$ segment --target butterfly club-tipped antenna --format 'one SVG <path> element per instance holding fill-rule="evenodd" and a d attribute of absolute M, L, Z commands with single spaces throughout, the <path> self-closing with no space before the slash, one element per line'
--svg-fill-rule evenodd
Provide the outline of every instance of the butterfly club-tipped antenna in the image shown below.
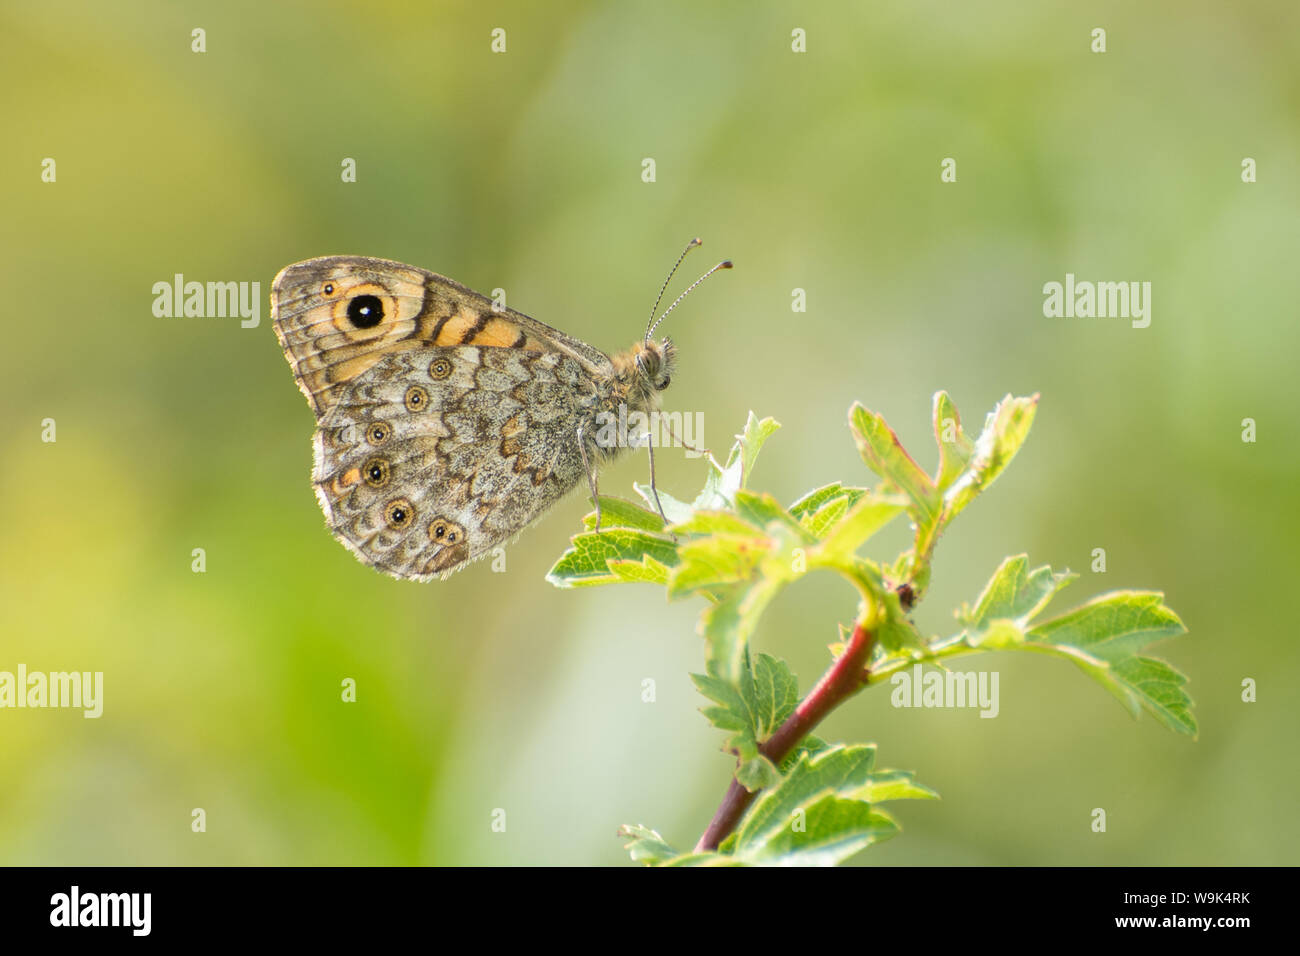
<path fill-rule="evenodd" d="M 668 285 L 671 281 L 681 263 L 689 252 L 703 243 L 699 237 L 693 239 L 688 243 L 670 271 L 661 288 L 651 312 L 644 340 L 649 342 L 654 331 L 658 326 L 677 306 L 686 296 L 711 275 L 721 269 L 729 269 L 733 267 L 733 263 L 729 260 L 725 260 L 717 264 L 701 276 L 679 295 L 675 301 L 656 319 L 654 317 Z"/>

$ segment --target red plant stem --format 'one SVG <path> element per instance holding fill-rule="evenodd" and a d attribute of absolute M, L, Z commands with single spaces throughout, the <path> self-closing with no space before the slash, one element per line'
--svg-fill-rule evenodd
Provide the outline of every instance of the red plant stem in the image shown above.
<path fill-rule="evenodd" d="M 866 665 L 875 636 L 859 623 L 841 655 L 775 733 L 759 746 L 760 753 L 776 765 L 835 708 L 865 686 L 868 675 Z M 733 778 L 723 801 L 695 848 L 696 853 L 714 850 L 731 833 L 757 794 L 747 790 Z"/>

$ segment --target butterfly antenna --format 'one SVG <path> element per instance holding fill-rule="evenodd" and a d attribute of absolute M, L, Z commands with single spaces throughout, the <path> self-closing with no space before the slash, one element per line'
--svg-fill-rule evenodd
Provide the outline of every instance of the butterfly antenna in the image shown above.
<path fill-rule="evenodd" d="M 654 316 L 662 300 L 665 291 L 673 276 L 688 253 L 694 248 L 702 244 L 702 239 L 697 237 L 692 239 L 686 246 L 671 269 L 661 288 L 649 315 L 646 338 L 648 340 L 654 320 Z"/>
<path fill-rule="evenodd" d="M 654 330 L 688 294 L 713 274 L 722 269 L 729 269 L 733 267 L 732 261 L 724 259 L 701 276 L 677 297 L 677 298 L 648 329 L 645 338 L 648 342 Z"/>

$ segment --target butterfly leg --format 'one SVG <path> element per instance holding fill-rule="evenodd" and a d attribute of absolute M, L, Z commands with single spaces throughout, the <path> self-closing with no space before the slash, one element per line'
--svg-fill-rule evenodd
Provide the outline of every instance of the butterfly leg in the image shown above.
<path fill-rule="evenodd" d="M 658 511 L 666 526 L 670 523 L 665 514 L 658 495 L 655 474 L 655 466 L 654 459 L 653 442 L 647 442 L 647 446 L 649 455 L 650 473 L 650 487 Z M 669 532 L 675 542 L 677 540 L 676 535 Z"/>
<path fill-rule="evenodd" d="M 596 517 L 594 532 L 598 534 L 600 530 L 602 513 L 598 490 L 598 473 L 591 467 L 583 438 L 583 426 L 579 425 L 577 431 L 578 446 L 591 491 Z"/>

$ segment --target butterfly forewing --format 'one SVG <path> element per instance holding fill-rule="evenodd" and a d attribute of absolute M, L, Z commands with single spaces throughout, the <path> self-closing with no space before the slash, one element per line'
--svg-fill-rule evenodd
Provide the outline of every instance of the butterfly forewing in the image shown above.
<path fill-rule="evenodd" d="M 594 372 L 608 367 L 609 359 L 602 353 L 512 309 L 494 310 L 492 300 L 443 276 L 398 262 L 363 257 L 333 256 L 299 262 L 282 270 L 272 284 L 272 321 L 299 385 L 319 417 L 329 411 L 343 388 L 388 354 L 435 345 L 469 345 L 537 351 L 565 351 L 590 364 Z"/>

